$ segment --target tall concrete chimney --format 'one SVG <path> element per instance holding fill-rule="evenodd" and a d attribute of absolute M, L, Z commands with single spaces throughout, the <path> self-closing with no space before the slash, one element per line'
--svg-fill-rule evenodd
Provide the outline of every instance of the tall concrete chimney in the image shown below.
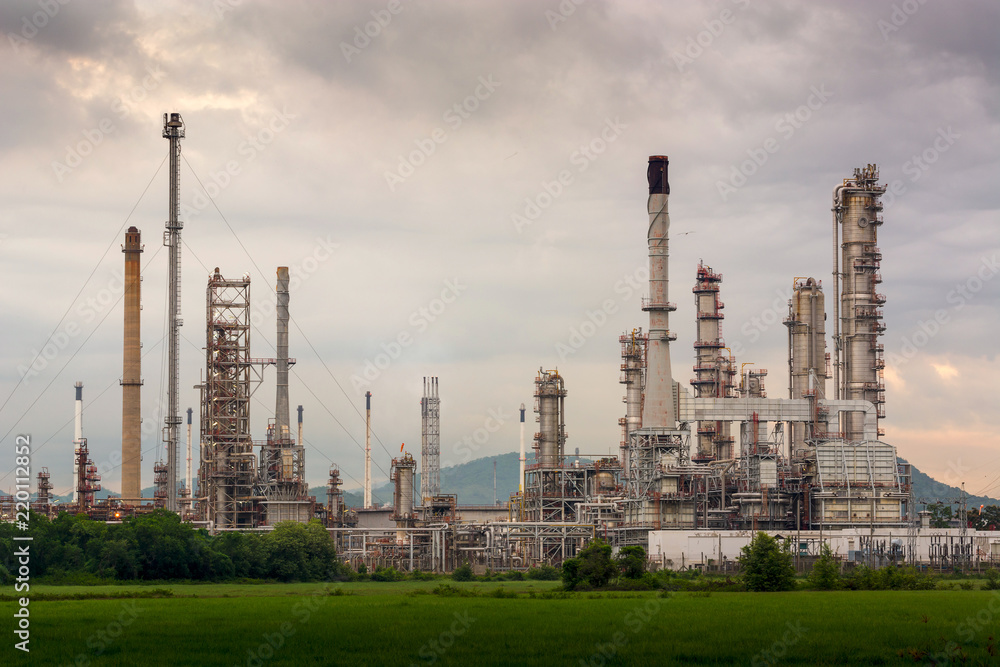
<path fill-rule="evenodd" d="M 123 499 L 139 499 L 141 492 L 141 355 L 140 320 L 141 296 L 140 255 L 143 251 L 140 232 L 134 225 L 127 230 L 122 248 L 125 259 L 123 372 L 121 382 L 123 392 L 122 397 L 122 472 L 121 493 Z"/>
<path fill-rule="evenodd" d="M 289 272 L 288 267 L 278 267 L 276 292 L 277 300 L 276 316 L 277 320 L 276 357 L 276 397 L 275 420 L 275 438 L 280 442 L 286 444 L 290 438 L 290 418 L 288 384 L 288 354 L 289 340 L 288 335 L 289 313 Z"/>
<path fill-rule="evenodd" d="M 668 158 L 664 156 L 650 156 L 647 174 L 649 193 L 647 208 L 649 216 L 649 224 L 647 236 L 649 263 L 649 296 L 643 299 L 643 310 L 648 311 L 650 318 L 647 349 L 647 367 L 642 418 L 642 427 L 676 428 L 676 415 L 673 397 L 674 393 L 669 344 L 677 336 L 669 331 L 668 313 L 676 310 L 676 306 L 668 301 L 668 237 L 669 225 L 668 202 L 670 190 L 668 180 Z"/>

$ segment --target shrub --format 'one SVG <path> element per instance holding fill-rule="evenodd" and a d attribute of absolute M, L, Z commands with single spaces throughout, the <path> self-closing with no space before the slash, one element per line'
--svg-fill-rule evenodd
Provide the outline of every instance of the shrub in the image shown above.
<path fill-rule="evenodd" d="M 560 570 L 552 565 L 544 564 L 537 568 L 533 567 L 528 570 L 527 575 L 527 579 L 538 580 L 554 581 L 560 579 Z"/>
<path fill-rule="evenodd" d="M 748 590 L 761 592 L 791 590 L 795 588 L 793 560 L 787 548 L 781 548 L 775 539 L 759 531 L 748 546 L 742 548 L 739 561 L 743 569 L 743 580 Z"/>
<path fill-rule="evenodd" d="M 1000 572 L 994 568 L 990 567 L 986 572 L 986 579 L 985 588 L 989 590 L 1000 590 Z"/>
<path fill-rule="evenodd" d="M 809 581 L 812 586 L 821 590 L 833 590 L 841 588 L 842 584 L 838 564 L 834 558 L 828 545 L 824 544 L 821 551 L 821 555 L 818 561 L 814 564 L 809 576 Z"/>
<path fill-rule="evenodd" d="M 455 581 L 467 582 L 473 580 L 473 574 L 471 566 L 466 562 L 454 570 L 452 574 L 452 579 Z"/>
<path fill-rule="evenodd" d="M 524 581 L 525 577 L 524 573 L 518 570 L 509 570 L 504 576 L 504 578 L 510 581 Z"/>
<path fill-rule="evenodd" d="M 371 575 L 371 580 L 379 582 L 393 582 L 403 580 L 405 577 L 404 573 L 398 571 L 393 567 L 386 568 L 377 568 L 375 572 Z"/>
<path fill-rule="evenodd" d="M 623 577 L 634 580 L 642 578 L 646 571 L 646 552 L 644 548 L 636 545 L 637 546 L 626 546 L 621 548 L 616 558 L 617 565 Z"/>
<path fill-rule="evenodd" d="M 586 547 L 580 551 L 576 557 L 563 562 L 562 579 L 567 590 L 575 590 L 582 582 L 593 588 L 601 588 L 607 585 L 617 570 L 616 566 L 611 556 L 612 548 L 602 540 L 596 538 Z"/>

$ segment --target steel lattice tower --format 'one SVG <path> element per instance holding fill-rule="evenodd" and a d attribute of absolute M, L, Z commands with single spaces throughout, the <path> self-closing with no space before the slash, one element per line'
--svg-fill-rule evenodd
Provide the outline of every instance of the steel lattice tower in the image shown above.
<path fill-rule="evenodd" d="M 257 502 L 253 494 L 256 477 L 256 462 L 252 447 L 249 422 L 251 390 L 250 328 L 249 313 L 250 279 L 246 275 L 240 280 L 226 280 L 216 267 L 208 282 L 207 302 L 206 377 L 204 385 L 201 415 L 201 465 L 199 473 L 200 494 L 205 500 L 205 516 L 217 528 L 252 527 L 258 523 Z"/>
<path fill-rule="evenodd" d="M 440 416 L 437 377 L 424 377 L 424 392 L 421 402 L 422 424 L 421 459 L 421 495 L 425 507 L 430 499 L 440 494 Z"/>
<path fill-rule="evenodd" d="M 177 501 L 178 429 L 182 421 L 179 413 L 178 394 L 179 360 L 179 327 L 183 324 L 180 317 L 181 291 L 181 260 L 180 255 L 182 222 L 178 220 L 179 202 L 180 139 L 185 138 L 185 126 L 179 113 L 164 114 L 163 137 L 169 139 L 169 172 L 170 176 L 169 197 L 169 216 L 163 243 L 169 247 L 168 344 L 168 405 L 165 420 L 164 439 L 167 449 L 167 485 L 166 508 L 175 512 L 179 510 Z"/>

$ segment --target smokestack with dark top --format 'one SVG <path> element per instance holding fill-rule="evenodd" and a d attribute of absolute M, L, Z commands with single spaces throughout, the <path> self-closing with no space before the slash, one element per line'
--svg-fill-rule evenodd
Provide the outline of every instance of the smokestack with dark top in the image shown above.
<path fill-rule="evenodd" d="M 642 427 L 658 427 L 672 429 L 676 427 L 676 415 L 673 396 L 673 383 L 669 344 L 677 336 L 669 331 L 669 312 L 676 310 L 676 306 L 668 301 L 668 237 L 669 223 L 668 202 L 670 190 L 668 179 L 668 158 L 664 156 L 650 156 L 647 174 L 649 193 L 647 207 L 649 222 L 647 235 L 649 263 L 649 296 L 643 299 L 643 310 L 648 311 L 650 319 L 647 352 L 647 369 L 642 417 Z"/>

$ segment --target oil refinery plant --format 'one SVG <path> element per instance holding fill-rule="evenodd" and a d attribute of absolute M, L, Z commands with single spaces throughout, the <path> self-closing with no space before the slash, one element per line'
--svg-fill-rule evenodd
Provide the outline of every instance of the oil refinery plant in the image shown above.
<path fill-rule="evenodd" d="M 278 522 L 321 520 L 335 538 L 338 555 L 350 564 L 448 572 L 464 562 L 495 571 L 561 563 L 597 536 L 614 546 L 641 545 L 659 567 L 726 567 L 757 530 L 794 538 L 798 555 L 816 555 L 824 543 L 851 560 L 957 564 L 1000 554 L 998 539 L 963 528 L 931 528 L 911 497 L 910 468 L 882 438 L 885 401 L 881 277 L 878 232 L 883 222 L 877 166 L 860 168 L 834 188 L 832 198 L 832 294 L 814 277 L 795 278 L 787 315 L 788 397 L 769 397 L 764 387 L 768 372 L 736 359 L 723 340 L 723 274 L 705 263 L 673 270 L 691 287 L 696 339 L 681 345 L 669 327 L 678 310 L 669 293 L 669 159 L 655 154 L 647 160 L 649 285 L 633 328 L 620 334 L 620 375 L 625 405 L 617 456 L 567 457 L 566 401 L 572 399 L 572 378 L 543 367 L 534 375 L 534 459 L 527 459 L 522 404 L 519 488 L 505 504 L 464 506 L 455 495 L 442 492 L 440 477 L 440 397 L 437 377 L 423 377 L 420 458 L 404 451 L 391 461 L 392 507 L 374 507 L 371 489 L 371 394 L 366 394 L 364 502 L 361 507 L 346 507 L 340 468 L 331 465 L 325 503 L 308 494 L 301 405 L 295 432 L 290 422 L 289 383 L 289 275 L 287 267 L 276 267 L 276 357 L 251 356 L 250 276 L 226 277 L 217 267 L 206 282 L 205 358 L 197 416 L 200 438 L 192 444 L 192 410 L 187 410 L 187 474 L 181 477 L 181 416 L 178 402 L 181 249 L 178 188 L 180 143 L 186 132 L 179 113 L 164 115 L 163 137 L 169 140 L 170 174 L 169 218 L 163 239 L 169 251 L 167 415 L 163 427 L 167 459 L 154 465 L 154 498 L 140 498 L 140 231 L 129 227 L 123 247 L 126 276 L 122 389 L 122 497 L 95 501 L 101 483 L 82 432 L 82 385 L 77 382 L 72 509 L 109 522 L 161 506 L 208 530 L 268 530 Z M 275 409 L 263 441 L 252 439 L 249 398 L 271 365 L 276 377 Z M 38 473 L 36 511 L 50 514 L 67 506 L 53 504 L 48 470 Z M 679 382 L 671 360 L 679 345 L 694 361 L 689 381 Z M 827 295 L 832 303 L 832 318 L 827 321 Z"/>

